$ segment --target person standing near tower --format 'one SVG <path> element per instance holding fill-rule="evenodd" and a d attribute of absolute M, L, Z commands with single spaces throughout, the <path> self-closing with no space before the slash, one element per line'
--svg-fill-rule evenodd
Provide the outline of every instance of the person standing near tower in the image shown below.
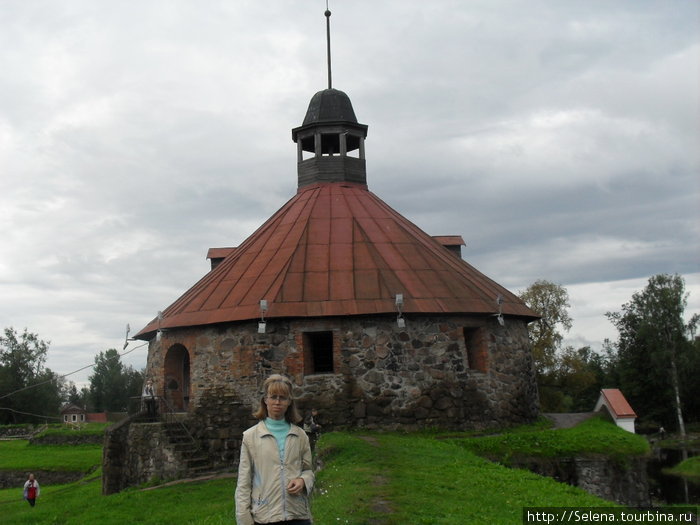
<path fill-rule="evenodd" d="M 155 389 L 152 380 L 148 379 L 145 384 L 142 393 L 142 399 L 147 416 L 150 421 L 154 421 L 156 417 L 156 402 Z"/>
<path fill-rule="evenodd" d="M 260 404 L 254 415 L 260 422 L 244 432 L 241 450 L 235 499 L 237 525 L 272 524 L 311 525 L 309 498 L 315 478 L 312 468 L 312 457 L 308 435 L 297 424 L 301 419 L 292 396 L 292 382 L 284 376 L 275 373 L 266 379 Z"/>

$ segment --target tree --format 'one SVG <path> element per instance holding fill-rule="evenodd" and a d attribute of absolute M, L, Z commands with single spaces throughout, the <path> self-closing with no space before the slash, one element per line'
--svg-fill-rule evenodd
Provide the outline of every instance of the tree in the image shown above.
<path fill-rule="evenodd" d="M 607 312 L 607 316 L 618 330 L 617 352 L 618 356 L 618 372 L 622 388 L 640 417 L 671 427 L 675 420 L 678 430 L 685 435 L 682 394 L 693 388 L 680 382 L 687 382 L 688 370 L 679 373 L 680 365 L 698 367 L 694 344 L 690 341 L 695 320 L 685 324 L 684 313 L 687 302 L 684 280 L 678 275 L 659 274 L 650 278 L 645 289 L 632 295 L 630 302 L 623 304 L 620 312 Z M 697 381 L 697 368 L 690 372 L 693 381 Z M 668 407 L 674 407 L 670 415 Z"/>
<path fill-rule="evenodd" d="M 33 422 L 42 420 L 41 416 L 56 417 L 60 408 L 61 396 L 64 385 L 61 377 L 44 367 L 49 346 L 49 342 L 41 340 L 37 334 L 31 333 L 26 329 L 21 333 L 17 333 L 13 327 L 5 328 L 0 340 L 0 409 L 0 423 L 10 423 Z"/>
<path fill-rule="evenodd" d="M 562 350 L 557 357 L 554 371 L 551 373 L 553 386 L 557 388 L 559 405 L 552 411 L 583 412 L 592 410 L 600 394 L 600 390 L 614 383 L 611 373 L 615 361 L 609 353 L 599 353 L 587 346 L 576 349 L 570 346 Z"/>
<path fill-rule="evenodd" d="M 568 313 L 569 303 L 568 293 L 563 286 L 544 280 L 538 280 L 520 294 L 520 298 L 541 317 L 529 325 L 529 333 L 537 377 L 541 410 L 549 412 L 561 412 L 570 410 L 573 402 L 573 397 L 563 390 L 564 376 L 571 375 L 571 370 L 566 371 L 575 363 L 570 359 L 568 365 L 561 361 L 561 357 L 557 354 L 563 340 L 563 336 L 560 330 L 568 331 L 571 327 L 572 321 Z"/>
<path fill-rule="evenodd" d="M 529 332 L 536 369 L 539 375 L 545 374 L 555 367 L 557 350 L 560 348 L 563 337 L 560 330 L 568 331 L 572 325 L 572 320 L 568 313 L 569 303 L 568 291 L 562 286 L 545 280 L 538 280 L 518 295 L 529 307 L 539 315 L 540 319 L 530 324 Z"/>
<path fill-rule="evenodd" d="M 139 395 L 143 380 L 143 374 L 135 370 L 130 366 L 125 366 L 121 363 L 119 353 L 114 349 L 110 349 L 105 352 L 100 352 L 95 358 L 94 372 L 90 377 L 89 399 L 92 409 L 98 412 L 107 411 L 119 412 L 127 410 L 130 397 Z"/>
<path fill-rule="evenodd" d="M 80 407 L 87 408 L 88 404 L 89 392 L 89 388 L 83 387 L 78 391 L 76 384 L 72 381 L 70 381 L 67 388 L 65 400 L 69 403 L 73 404 Z"/>

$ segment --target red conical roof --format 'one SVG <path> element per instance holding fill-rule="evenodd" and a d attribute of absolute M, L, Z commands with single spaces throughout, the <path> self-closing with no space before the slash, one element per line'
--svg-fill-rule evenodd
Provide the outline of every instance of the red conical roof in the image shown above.
<path fill-rule="evenodd" d="M 149 334 L 160 328 L 185 327 L 260 318 L 260 300 L 267 300 L 269 309 L 265 318 L 363 315 L 396 313 L 395 297 L 399 292 L 404 296 L 403 312 L 409 314 L 498 314 L 497 296 L 503 297 L 502 313 L 533 319 L 537 317 L 519 298 L 472 267 L 390 207 L 361 184 L 341 182 L 316 184 L 304 187 L 265 223 L 215 268 L 163 312 L 161 320 L 155 319 L 139 332 L 137 337 Z"/>

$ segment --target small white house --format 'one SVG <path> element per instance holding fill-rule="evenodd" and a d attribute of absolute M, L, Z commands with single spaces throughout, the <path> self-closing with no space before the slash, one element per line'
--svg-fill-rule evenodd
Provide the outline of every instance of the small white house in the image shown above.
<path fill-rule="evenodd" d="M 636 414 L 622 393 L 619 389 L 602 389 L 594 410 L 596 413 L 605 409 L 610 416 L 617 425 L 627 431 L 634 433 L 635 429 L 634 425 L 636 417 Z"/>
<path fill-rule="evenodd" d="M 82 423 L 86 422 L 87 412 L 85 409 L 74 404 L 67 404 L 60 410 L 60 414 L 64 424 L 69 424 Z"/>

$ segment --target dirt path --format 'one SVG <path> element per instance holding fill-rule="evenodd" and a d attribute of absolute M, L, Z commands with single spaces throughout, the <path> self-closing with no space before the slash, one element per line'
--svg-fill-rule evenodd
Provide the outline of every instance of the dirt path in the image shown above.
<path fill-rule="evenodd" d="M 205 475 L 200 477 L 190 478 L 185 478 L 176 480 L 146 488 L 140 489 L 143 491 L 153 490 L 179 484 L 197 482 L 209 481 L 219 479 L 235 478 L 236 474 L 228 472 L 222 473 L 213 473 Z"/>
<path fill-rule="evenodd" d="M 389 523 L 388 518 L 382 517 L 393 514 L 393 509 L 390 502 L 383 498 L 381 494 L 378 494 L 373 500 L 370 505 L 370 509 L 381 516 L 370 519 L 367 523 L 369 525 L 386 525 Z M 387 485 L 389 480 L 386 476 L 378 475 L 373 478 L 372 483 L 373 487 L 381 487 Z M 381 445 L 375 437 L 369 436 L 357 436 L 374 447 L 381 447 Z"/>

